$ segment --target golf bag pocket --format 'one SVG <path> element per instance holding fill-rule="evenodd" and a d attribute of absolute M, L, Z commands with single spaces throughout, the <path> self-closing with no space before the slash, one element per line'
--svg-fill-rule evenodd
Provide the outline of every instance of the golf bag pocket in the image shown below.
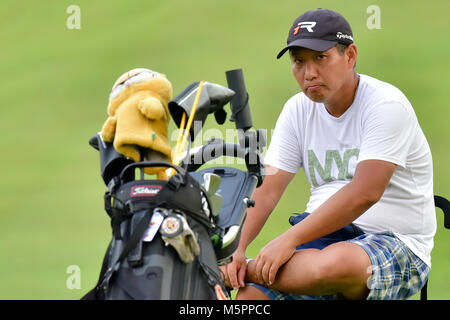
<path fill-rule="evenodd" d="M 228 167 L 214 167 L 196 171 L 191 174 L 199 183 L 204 183 L 204 177 L 208 174 L 214 174 L 219 176 L 221 180 L 220 187 L 217 191 L 223 201 L 216 225 L 223 230 L 224 234 L 221 238 L 221 244 L 215 247 L 219 264 L 221 265 L 229 263 L 233 254 L 237 248 L 240 240 L 240 235 L 248 207 L 254 205 L 254 202 L 250 200 L 257 183 L 257 178 L 247 172 L 244 172 L 236 168 Z"/>

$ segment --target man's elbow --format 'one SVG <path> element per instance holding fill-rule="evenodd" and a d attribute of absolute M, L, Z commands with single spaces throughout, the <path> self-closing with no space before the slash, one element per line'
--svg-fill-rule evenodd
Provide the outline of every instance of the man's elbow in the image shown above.
<path fill-rule="evenodd" d="M 380 200 L 384 193 L 385 189 L 383 188 L 369 187 L 360 185 L 354 182 L 352 182 L 347 186 L 351 186 L 351 192 L 355 200 L 359 202 L 361 206 L 369 208 L 375 204 Z"/>
<path fill-rule="evenodd" d="M 364 205 L 370 207 L 377 203 L 380 200 L 384 193 L 384 190 L 372 189 L 368 190 L 360 190 L 360 197 Z"/>
<path fill-rule="evenodd" d="M 355 195 L 364 202 L 366 206 L 370 207 L 379 201 L 383 195 L 395 170 L 396 164 L 380 160 L 365 160 L 358 164 L 354 177 L 350 183 Z"/>

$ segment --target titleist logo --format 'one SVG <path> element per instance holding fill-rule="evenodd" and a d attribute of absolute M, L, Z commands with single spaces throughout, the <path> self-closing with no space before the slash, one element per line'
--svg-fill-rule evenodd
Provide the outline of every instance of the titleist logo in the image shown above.
<path fill-rule="evenodd" d="M 160 191 L 162 187 L 158 185 L 144 185 L 140 186 L 135 186 L 131 188 L 131 195 L 132 197 L 143 196 L 154 196 Z"/>

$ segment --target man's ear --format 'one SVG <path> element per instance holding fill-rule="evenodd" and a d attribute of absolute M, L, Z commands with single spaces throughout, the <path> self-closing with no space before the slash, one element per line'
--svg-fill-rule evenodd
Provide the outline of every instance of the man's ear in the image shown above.
<path fill-rule="evenodd" d="M 350 64 L 351 68 L 354 68 L 357 58 L 357 49 L 356 45 L 352 43 L 347 48 L 345 53 L 347 58 L 348 63 Z"/>

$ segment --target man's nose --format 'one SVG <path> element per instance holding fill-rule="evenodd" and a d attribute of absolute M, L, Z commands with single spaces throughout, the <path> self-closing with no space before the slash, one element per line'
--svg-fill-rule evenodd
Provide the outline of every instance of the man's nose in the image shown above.
<path fill-rule="evenodd" d="M 309 81 L 313 80 L 318 76 L 317 67 L 313 61 L 310 60 L 305 62 L 305 80 Z"/>

